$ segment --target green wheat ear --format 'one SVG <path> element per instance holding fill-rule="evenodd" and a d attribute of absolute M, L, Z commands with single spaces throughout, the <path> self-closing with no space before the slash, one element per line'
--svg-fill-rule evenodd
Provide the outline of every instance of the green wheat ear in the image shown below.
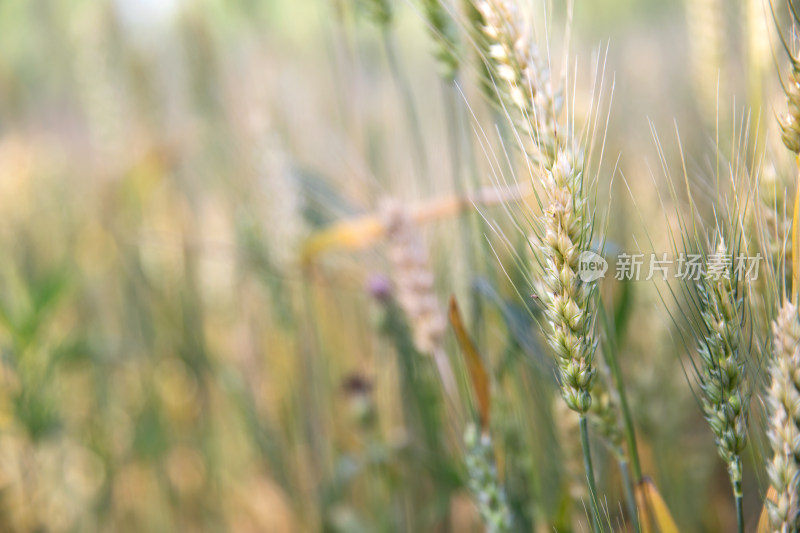
<path fill-rule="evenodd" d="M 732 160 L 723 162 L 721 151 L 717 144 L 717 161 L 713 182 L 693 184 L 681 151 L 683 170 L 682 176 L 688 198 L 688 216 L 678 211 L 678 231 L 669 233 L 675 257 L 701 256 L 703 273 L 693 279 L 683 277 L 679 297 L 670 286 L 665 290 L 683 316 L 681 320 L 672 319 L 681 333 L 694 340 L 694 348 L 689 345 L 686 350 L 691 360 L 687 375 L 692 375 L 699 389 L 698 399 L 713 434 L 717 449 L 728 470 L 737 513 L 737 526 L 740 533 L 744 532 L 741 455 L 747 443 L 749 410 L 753 386 L 759 372 L 749 369 L 757 364 L 761 343 L 755 336 L 756 328 L 752 314 L 751 282 L 741 264 L 756 252 L 748 250 L 749 237 L 745 231 L 745 215 L 755 193 L 751 177 L 758 174 L 757 164 L 749 165 L 745 156 L 750 139 L 749 121 L 744 118 L 732 137 L 740 140 L 732 148 Z M 715 218 L 709 231 L 703 223 L 702 207 L 708 208 Z M 672 200 L 676 205 L 680 202 L 676 189 L 667 175 Z M 694 196 L 696 191 L 702 192 L 704 184 L 713 193 L 706 198 Z M 709 200 L 707 205 L 698 205 L 697 200 Z M 662 147 L 656 135 L 659 152 Z M 662 300 L 665 295 L 659 287 Z"/>
<path fill-rule="evenodd" d="M 467 449 L 466 458 L 470 489 L 476 497 L 478 508 L 488 533 L 508 533 L 512 531 L 512 524 L 511 515 L 503 487 L 499 484 L 491 437 L 488 432 L 480 432 L 474 424 L 470 424 L 465 431 L 464 440 Z"/>
<path fill-rule="evenodd" d="M 593 516 L 592 525 L 595 533 L 599 533 L 601 519 L 588 436 L 587 414 L 592 404 L 592 390 L 597 376 L 594 360 L 597 344 L 595 329 L 597 300 L 596 281 L 584 281 L 578 274 L 581 253 L 590 251 L 594 229 L 594 209 L 591 203 L 595 182 L 587 177 L 585 151 L 590 148 L 591 127 L 585 130 L 586 135 L 576 135 L 573 124 L 561 120 L 562 99 L 557 88 L 563 80 L 553 78 L 548 61 L 541 58 L 530 28 L 522 16 L 519 6 L 511 0 L 475 0 L 475 7 L 481 18 L 480 22 L 488 56 L 484 58 L 493 79 L 496 95 L 512 125 L 536 191 L 536 199 L 541 212 L 522 212 L 518 217 L 531 225 L 531 253 L 538 268 L 533 276 L 536 295 L 544 310 L 544 334 L 557 363 L 562 397 L 569 408 L 579 414 L 579 428 Z"/>
<path fill-rule="evenodd" d="M 422 0 L 423 11 L 434 46 L 434 55 L 437 61 L 442 77 L 448 81 L 452 81 L 457 77 L 460 61 L 458 56 L 457 31 L 455 23 L 444 4 L 444 0 Z"/>
<path fill-rule="evenodd" d="M 745 370 L 746 366 L 741 339 L 741 318 L 743 314 L 743 300 L 741 296 L 741 284 L 732 273 L 732 267 L 716 278 L 709 273 L 710 260 L 706 257 L 707 272 L 698 286 L 700 295 L 701 315 L 706 331 L 698 350 L 700 358 L 699 380 L 703 396 L 702 400 L 704 413 L 714 434 L 719 453 L 727 465 L 736 498 L 741 498 L 742 467 L 741 456 L 747 441 L 747 415 L 749 396 L 745 391 Z M 727 256 L 730 251 L 721 237 L 714 254 L 717 258 Z"/>

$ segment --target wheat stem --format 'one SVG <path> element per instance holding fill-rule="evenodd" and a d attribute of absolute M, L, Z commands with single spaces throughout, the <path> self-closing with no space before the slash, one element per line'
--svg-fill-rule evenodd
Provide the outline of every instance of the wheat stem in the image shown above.
<path fill-rule="evenodd" d="M 587 481 L 590 493 L 590 497 L 592 509 L 592 525 L 594 533 L 601 533 L 600 520 L 600 514 L 597 499 L 597 491 L 595 478 L 593 468 L 588 432 L 588 426 L 586 416 L 582 414 L 580 417 L 580 434 L 583 453 L 584 465 L 586 471 Z"/>
<path fill-rule="evenodd" d="M 407 80 L 403 75 L 400 68 L 392 35 L 388 27 L 382 27 L 382 34 L 383 43 L 390 71 L 404 104 L 409 123 L 411 140 L 415 154 L 414 162 L 417 176 L 423 178 L 427 177 L 427 158 L 423 142 L 422 130 L 410 86 Z"/>
<path fill-rule="evenodd" d="M 636 532 L 640 532 L 641 528 L 638 517 L 638 511 L 636 506 L 634 489 L 628 462 L 624 456 L 619 459 L 618 464 L 623 481 L 626 499 L 626 503 L 632 524 L 633 530 Z"/>
<path fill-rule="evenodd" d="M 618 359 L 618 349 L 616 345 L 605 308 L 601 303 L 597 308 L 607 334 L 607 346 L 603 353 L 610 369 L 618 395 L 623 419 L 623 423 L 633 477 L 637 484 L 642 478 L 642 473 L 632 414 L 630 409 Z"/>
<path fill-rule="evenodd" d="M 742 484 L 740 479 L 734 483 L 735 503 L 736 503 L 737 521 L 737 529 L 738 533 L 744 533 L 743 499 L 742 488 Z"/>
<path fill-rule="evenodd" d="M 619 400 L 619 408 L 622 418 L 622 422 L 630 465 L 632 472 L 630 472 L 628 461 L 624 456 L 620 458 L 619 464 L 625 487 L 627 503 L 634 531 L 641 531 L 631 477 L 637 483 L 642 479 L 642 475 L 633 420 L 628 402 L 618 359 L 618 350 L 615 339 L 615 333 L 612 329 L 605 307 L 601 301 L 598 305 L 598 311 L 605 333 L 605 343 L 603 351 L 603 355 L 610 371 Z"/>
<path fill-rule="evenodd" d="M 737 519 L 737 529 L 738 533 L 744 533 L 743 502 L 742 479 L 742 472 L 741 455 L 738 454 L 733 457 L 730 468 L 730 472 L 736 509 Z"/>

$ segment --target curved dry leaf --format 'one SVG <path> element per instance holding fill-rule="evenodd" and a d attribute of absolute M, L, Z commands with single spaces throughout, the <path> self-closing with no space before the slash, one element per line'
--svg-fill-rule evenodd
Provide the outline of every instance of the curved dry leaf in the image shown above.
<path fill-rule="evenodd" d="M 490 401 L 489 384 L 489 378 L 481 357 L 471 338 L 465 328 L 458 305 L 454 296 L 451 296 L 449 307 L 449 319 L 454 331 L 459 345 L 464 355 L 478 405 L 481 427 L 484 431 L 488 430 L 489 424 Z"/>
<path fill-rule="evenodd" d="M 679 531 L 675 522 L 664 501 L 655 485 L 650 478 L 644 477 L 637 485 L 635 491 L 635 496 L 640 515 L 640 522 L 643 533 L 678 533 Z"/>

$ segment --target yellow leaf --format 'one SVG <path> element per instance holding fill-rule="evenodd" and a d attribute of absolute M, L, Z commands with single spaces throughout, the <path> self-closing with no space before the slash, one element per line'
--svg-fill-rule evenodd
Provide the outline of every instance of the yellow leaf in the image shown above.
<path fill-rule="evenodd" d="M 489 379 L 482 359 L 465 328 L 455 297 L 451 296 L 449 308 L 449 319 L 465 358 L 477 401 L 481 426 L 484 431 L 488 430 L 489 424 L 490 401 L 489 386 Z"/>
<path fill-rule="evenodd" d="M 640 515 L 640 522 L 643 533 L 678 533 L 678 528 L 657 488 L 650 478 L 645 477 L 636 486 L 635 495 Z"/>
<path fill-rule="evenodd" d="M 767 502 L 765 501 L 757 526 L 756 533 L 771 533 L 772 530 L 770 526 L 768 513 Z M 766 500 L 775 501 L 777 495 L 776 491 L 774 487 L 770 486 L 766 496 Z"/>
<path fill-rule="evenodd" d="M 375 243 L 387 231 L 379 214 L 374 214 L 342 221 L 311 236 L 302 247 L 301 258 L 304 264 L 312 260 L 319 254 L 331 249 L 350 250 L 365 248 Z M 524 201 L 533 196 L 533 190 L 529 185 L 500 190 L 494 187 L 479 190 L 474 194 L 466 196 L 449 196 L 409 207 L 409 215 L 416 224 L 422 224 L 450 217 L 472 207 L 474 204 L 483 205 L 494 205 L 505 202 Z"/>
<path fill-rule="evenodd" d="M 319 232 L 309 238 L 304 245 L 301 254 L 303 262 L 307 262 L 322 252 L 330 248 L 352 250 L 366 247 L 370 245 L 378 238 L 383 235 L 385 228 L 380 218 L 376 216 L 369 216 L 341 222 Z"/>

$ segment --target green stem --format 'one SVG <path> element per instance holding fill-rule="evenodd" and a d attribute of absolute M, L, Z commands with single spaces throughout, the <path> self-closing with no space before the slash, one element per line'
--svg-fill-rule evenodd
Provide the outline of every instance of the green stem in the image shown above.
<path fill-rule="evenodd" d="M 734 458 L 734 463 L 731 471 L 731 475 L 737 515 L 737 529 L 738 533 L 744 533 L 743 499 L 741 457 L 737 454 Z"/>
<path fill-rule="evenodd" d="M 389 28 L 384 28 L 382 34 L 384 47 L 390 71 L 404 104 L 409 122 L 411 140 L 416 157 L 414 158 L 415 168 L 418 178 L 427 178 L 427 159 L 422 138 L 422 132 L 418 115 L 414 102 L 413 95 L 409 85 L 402 73 L 397 58 L 394 42 L 391 34 Z"/>
<path fill-rule="evenodd" d="M 633 529 L 636 532 L 640 531 L 640 527 L 638 513 L 635 500 L 635 495 L 632 481 L 630 475 L 628 463 L 624 456 L 621 456 L 618 463 L 623 481 L 628 511 Z"/>
<path fill-rule="evenodd" d="M 590 495 L 592 510 L 592 525 L 594 533 L 601 533 L 599 507 L 597 501 L 597 492 L 595 479 L 593 470 L 590 446 L 588 432 L 588 427 L 587 420 L 584 414 L 580 414 L 580 433 L 583 453 L 584 463 Z"/>
<path fill-rule="evenodd" d="M 603 306 L 602 300 L 598 306 L 601 318 L 606 333 L 607 349 L 602 350 L 611 371 L 620 402 L 620 408 L 622 412 L 623 422 L 634 482 L 638 483 L 643 477 L 640 463 L 633 421 L 627 398 L 619 364 L 617 356 L 618 351 L 604 305 Z"/>
<path fill-rule="evenodd" d="M 469 191 L 462 170 L 462 128 L 459 122 L 459 109 L 458 100 L 459 94 L 456 89 L 458 82 L 458 77 L 449 80 L 443 79 L 441 84 L 450 150 L 450 155 L 453 175 L 452 176 L 454 189 L 461 197 Z M 472 239 L 473 219 L 476 214 L 470 210 L 459 225 L 464 248 L 467 270 L 469 274 L 467 290 L 470 295 L 469 317 L 471 317 L 470 326 L 477 344 L 480 348 L 483 337 L 484 326 L 482 302 L 479 294 L 472 285 L 473 279 L 481 274 L 480 259 L 478 248 L 475 243 L 483 239 Z"/>
<path fill-rule="evenodd" d="M 744 528 L 743 505 L 743 499 L 741 494 L 736 496 L 737 527 L 738 533 L 744 533 Z M 741 482 L 737 482 L 737 483 L 741 491 Z"/>
<path fill-rule="evenodd" d="M 465 193 L 465 188 L 463 182 L 461 168 L 462 155 L 461 152 L 461 134 L 458 122 L 458 106 L 456 100 L 457 95 L 454 91 L 454 87 L 457 82 L 455 79 L 451 80 L 443 79 L 440 86 L 442 90 L 442 97 L 444 104 L 445 119 L 447 127 L 454 190 L 459 193 Z"/>

